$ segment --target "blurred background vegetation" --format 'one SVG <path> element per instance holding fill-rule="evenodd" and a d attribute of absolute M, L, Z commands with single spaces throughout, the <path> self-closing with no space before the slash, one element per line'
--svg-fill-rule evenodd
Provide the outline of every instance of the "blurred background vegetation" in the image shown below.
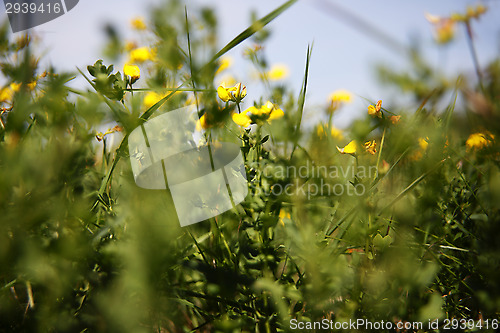
<path fill-rule="evenodd" d="M 403 74 L 382 66 L 377 69 L 382 83 L 401 90 L 401 95 L 421 105 L 416 109 L 402 106 L 396 110 L 384 108 L 384 102 L 366 101 L 367 113 L 344 131 L 333 127 L 334 116 L 351 97 L 348 91 L 333 93 L 328 104 L 314 108 L 328 120 L 305 128 L 301 122 L 306 102 L 309 63 L 314 61 L 314 47 L 304 50 L 304 81 L 301 87 L 288 87 L 278 80 L 284 70 L 268 68 L 264 46 L 269 33 L 265 26 L 293 4 L 291 0 L 262 18 L 252 17 L 253 23 L 220 51 L 217 47 L 217 18 L 208 7 L 188 12 L 180 1 L 169 1 L 152 11 L 148 23 L 137 19 L 132 24 L 145 38 L 135 43 L 127 43 L 108 30 L 109 43 L 103 55 L 112 63 L 127 63 L 123 68 L 99 60 L 76 73 L 58 73 L 52 68 L 41 68 L 29 34 L 14 39 L 5 23 L 0 32 L 0 64 L 4 83 L 0 95 L 0 331 L 7 332 L 240 332 L 266 332 L 289 331 L 292 317 L 303 321 L 366 319 L 373 321 L 424 321 L 431 319 L 474 319 L 470 332 L 479 330 L 478 322 L 499 318 L 500 289 L 500 184 L 498 135 L 500 130 L 500 58 L 476 69 L 476 73 L 445 76 L 425 64 L 417 47 L 407 49 L 410 66 Z M 241 143 L 250 191 L 242 205 L 206 221 L 181 229 L 169 191 L 144 190 L 135 185 L 130 165 L 127 139 L 130 132 L 153 116 L 195 103 L 208 139 Z M 256 101 L 221 96 L 218 78 L 228 65 L 224 53 L 239 46 L 258 73 L 266 94 Z M 429 17 L 436 30 L 436 42 L 446 45 L 458 25 L 470 30 L 487 8 L 477 5 L 445 18 Z M 76 75 L 86 77 L 89 86 L 79 90 L 67 86 Z M 467 36 L 475 58 L 473 32 Z M 321 170 L 344 170 L 336 174 L 316 172 Z M 240 42 L 250 39 L 253 46 L 241 47 Z M 272 103 L 272 112 L 263 110 L 268 100 Z M 319 188 L 337 188 L 337 192 L 312 190 Z M 227 88 L 236 84 L 226 77 Z"/>

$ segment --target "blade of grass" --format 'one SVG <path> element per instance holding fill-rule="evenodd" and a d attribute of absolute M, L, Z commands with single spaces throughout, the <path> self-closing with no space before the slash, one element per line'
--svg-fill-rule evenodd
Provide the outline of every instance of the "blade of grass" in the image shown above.
<path fill-rule="evenodd" d="M 200 113 L 198 100 L 196 90 L 196 78 L 194 78 L 193 73 L 193 65 L 192 58 L 191 45 L 189 27 L 189 22 L 188 17 L 187 6 L 185 6 L 185 19 L 186 27 L 187 43 L 188 49 L 189 63 L 189 67 L 191 78 L 193 78 L 192 83 L 193 91 L 195 99 L 198 114 Z"/>
<path fill-rule="evenodd" d="M 290 160 L 291 160 L 296 149 L 298 144 L 298 133 L 300 129 L 302 117 L 303 117 L 303 113 L 305 101 L 306 91 L 307 93 L 308 75 L 309 71 L 310 59 L 312 51 L 312 45 L 308 45 L 306 59 L 306 63 L 304 76 L 303 83 L 299 97 L 299 107 L 298 109 L 299 117 L 297 125 L 294 131 L 294 145 L 290 156 Z"/>
<path fill-rule="evenodd" d="M 225 46 L 216 54 L 212 58 L 207 65 L 212 63 L 220 57 L 260 30 L 276 18 L 292 5 L 298 1 L 296 0 L 290 0 L 285 3 L 268 14 L 255 22 L 249 27 L 238 35 Z"/>

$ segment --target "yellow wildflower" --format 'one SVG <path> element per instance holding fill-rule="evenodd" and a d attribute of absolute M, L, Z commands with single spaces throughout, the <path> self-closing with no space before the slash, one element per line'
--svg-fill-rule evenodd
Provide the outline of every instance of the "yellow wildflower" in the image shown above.
<path fill-rule="evenodd" d="M 224 82 L 218 87 L 217 91 L 219 98 L 224 102 L 232 101 L 233 102 L 239 103 L 245 97 L 247 93 L 246 90 L 246 86 L 245 86 L 240 83 L 233 87 L 227 88 L 226 89 L 225 84 Z"/>
<path fill-rule="evenodd" d="M 267 76 L 269 80 L 276 81 L 284 79 L 288 77 L 289 75 L 289 70 L 287 66 L 282 64 L 276 64 L 278 65 L 273 65 L 269 71 L 267 72 Z"/>
<path fill-rule="evenodd" d="M 251 122 L 251 120 L 249 116 L 245 113 L 233 113 L 232 118 L 234 122 L 238 125 L 242 127 L 246 127 L 250 126 Z"/>
<path fill-rule="evenodd" d="M 376 105 L 377 106 L 369 105 L 368 108 L 368 114 L 371 116 L 376 116 L 380 118 L 382 117 L 381 106 L 383 101 L 379 100 Z"/>
<path fill-rule="evenodd" d="M 373 155 L 377 152 L 376 147 L 376 143 L 374 139 L 373 141 L 369 141 L 365 142 L 364 147 L 367 152 Z"/>
<path fill-rule="evenodd" d="M 9 87 L 10 87 L 10 89 L 14 92 L 18 92 L 20 89 L 22 84 L 21 83 L 17 83 L 13 82 L 14 83 L 11 83 Z"/>
<path fill-rule="evenodd" d="M 434 35 L 437 43 L 444 44 L 450 42 L 454 37 L 455 32 L 456 18 L 454 19 L 446 17 L 441 17 L 433 15 L 426 13 L 425 15 L 427 20 L 434 26 Z"/>
<path fill-rule="evenodd" d="M 420 137 L 418 140 L 419 149 L 413 152 L 410 156 L 411 159 L 414 160 L 420 160 L 423 156 L 428 147 L 428 142 L 429 138 L 428 137 L 424 138 Z"/>
<path fill-rule="evenodd" d="M 231 66 L 233 62 L 233 60 L 231 57 L 227 56 L 224 56 L 220 58 L 220 63 L 219 67 L 216 71 L 216 75 L 225 70 Z"/>
<path fill-rule="evenodd" d="M 279 215 L 279 222 L 283 227 L 284 225 L 284 219 L 291 219 L 291 214 L 283 209 L 281 209 Z"/>
<path fill-rule="evenodd" d="M 494 139 L 494 135 L 487 131 L 483 133 L 480 132 L 471 134 L 466 141 L 467 152 L 468 151 L 477 149 L 481 149 L 489 145 Z"/>
<path fill-rule="evenodd" d="M 331 131 L 331 136 L 336 139 L 341 140 L 343 139 L 343 135 L 341 130 L 333 126 L 332 127 Z M 325 132 L 325 126 L 327 130 L 328 128 L 328 126 L 327 125 L 323 126 L 322 124 L 319 124 L 317 128 L 317 134 L 320 138 L 326 135 Z"/>
<path fill-rule="evenodd" d="M 136 48 L 131 50 L 129 56 L 130 60 L 129 61 L 133 63 L 140 63 L 144 62 L 148 60 L 152 60 L 153 57 L 150 51 L 147 47 L 139 47 L 141 48 Z"/>
<path fill-rule="evenodd" d="M 342 89 L 341 90 L 337 90 L 330 94 L 329 97 L 329 105 L 328 110 L 329 112 L 333 112 L 339 108 L 342 104 L 343 103 L 351 103 L 352 101 L 352 95 L 349 91 Z"/>
<path fill-rule="evenodd" d="M 337 146 L 338 151 L 342 154 L 348 154 L 355 155 L 357 150 L 357 144 L 356 140 L 352 140 L 352 141 L 348 143 L 345 147 L 341 148 L 340 148 Z"/>
<path fill-rule="evenodd" d="M 275 119 L 278 119 L 284 116 L 284 111 L 278 108 L 274 108 L 270 113 L 269 115 L 268 122 Z"/>
<path fill-rule="evenodd" d="M 284 112 L 276 105 L 269 101 L 259 108 L 252 106 L 246 109 L 243 113 L 239 114 L 233 114 L 233 121 L 239 125 L 243 127 L 247 127 L 251 124 L 255 124 L 264 121 L 270 122 L 273 120 L 278 119 L 284 116 Z"/>
<path fill-rule="evenodd" d="M 204 113 L 199 119 L 196 124 L 196 130 L 198 131 L 202 131 L 200 130 L 205 129 L 209 128 L 208 124 L 206 122 L 206 118 Z"/>
<path fill-rule="evenodd" d="M 350 103 L 352 100 L 352 95 L 349 91 L 342 89 L 341 90 L 337 90 L 330 94 L 329 99 L 330 101 L 335 102 L 341 102 Z"/>
<path fill-rule="evenodd" d="M 142 17 L 136 17 L 132 19 L 130 23 L 131 23 L 132 28 L 136 29 L 137 30 L 145 30 L 146 28 L 146 26 Z"/>
<path fill-rule="evenodd" d="M 418 141 L 420 148 L 424 151 L 426 151 L 428 146 L 428 142 L 429 138 L 427 136 L 424 140 L 424 138 L 419 138 Z"/>
<path fill-rule="evenodd" d="M 254 107 L 250 107 L 250 108 L 246 110 L 249 111 L 254 115 L 267 117 L 268 121 L 280 118 L 284 116 L 284 112 L 278 107 L 269 101 L 268 101 L 259 109 L 258 109 Z"/>
<path fill-rule="evenodd" d="M 231 75 L 224 75 L 221 79 L 221 81 L 225 84 L 229 86 L 233 86 L 237 84 L 237 82 L 235 78 Z"/>
<path fill-rule="evenodd" d="M 341 130 L 333 126 L 332 125 L 331 133 L 332 137 L 336 139 L 341 140 L 343 139 L 343 135 Z"/>
<path fill-rule="evenodd" d="M 127 41 L 125 44 L 125 45 L 124 49 L 128 52 L 129 52 L 134 49 L 137 48 L 137 44 L 135 42 L 131 41 Z"/>
<path fill-rule="evenodd" d="M 5 87 L 0 90 L 0 103 L 3 102 L 10 101 L 12 98 L 14 93 L 10 87 Z"/>
<path fill-rule="evenodd" d="M 146 94 L 143 100 L 143 105 L 147 108 L 149 108 L 155 104 L 163 98 L 164 96 L 157 93 L 153 91 L 151 91 Z"/>
<path fill-rule="evenodd" d="M 35 86 L 36 88 L 37 82 L 38 81 L 33 81 L 29 83 L 28 82 L 27 86 L 29 90 L 34 90 Z"/>
<path fill-rule="evenodd" d="M 135 81 L 140 78 L 140 70 L 138 66 L 132 64 L 126 63 L 123 68 L 124 74 L 131 77 L 132 81 Z"/>
<path fill-rule="evenodd" d="M 389 119 L 392 123 L 392 124 L 396 124 L 399 123 L 401 116 L 399 115 L 397 116 L 390 116 Z"/>
<path fill-rule="evenodd" d="M 0 90 L 0 103 L 5 102 L 11 102 L 14 96 L 14 93 L 20 91 L 22 85 L 23 84 L 14 82 L 9 85 L 10 86 L 5 87 Z"/>

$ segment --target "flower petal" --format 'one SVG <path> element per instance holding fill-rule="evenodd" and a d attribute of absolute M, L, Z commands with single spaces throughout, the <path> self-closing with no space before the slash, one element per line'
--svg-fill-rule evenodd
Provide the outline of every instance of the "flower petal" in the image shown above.
<path fill-rule="evenodd" d="M 226 88 L 221 85 L 221 86 L 218 87 L 217 92 L 220 99 L 224 102 L 228 102 L 231 96 L 229 94 Z"/>
<path fill-rule="evenodd" d="M 343 154 L 355 154 L 356 152 L 357 144 L 355 140 L 353 140 L 347 144 L 344 148 L 340 148 L 337 146 L 338 151 Z"/>
<path fill-rule="evenodd" d="M 242 127 L 247 127 L 251 124 L 251 120 L 250 118 L 247 114 L 243 113 L 237 114 L 239 113 L 234 113 L 232 116 L 232 120 L 238 125 Z"/>
<path fill-rule="evenodd" d="M 274 109 L 270 114 L 268 119 L 269 121 L 271 120 L 278 119 L 284 116 L 284 112 L 280 109 Z"/>

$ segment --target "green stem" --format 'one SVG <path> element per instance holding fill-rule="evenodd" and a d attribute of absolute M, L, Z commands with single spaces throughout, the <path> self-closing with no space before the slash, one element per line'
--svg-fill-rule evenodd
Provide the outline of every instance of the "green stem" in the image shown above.
<path fill-rule="evenodd" d="M 376 173 L 374 177 L 374 180 L 378 175 L 379 165 L 380 163 L 382 151 L 384 143 L 386 131 L 386 127 L 384 127 L 384 129 L 383 134 L 381 139 L 380 148 L 376 164 Z"/>

